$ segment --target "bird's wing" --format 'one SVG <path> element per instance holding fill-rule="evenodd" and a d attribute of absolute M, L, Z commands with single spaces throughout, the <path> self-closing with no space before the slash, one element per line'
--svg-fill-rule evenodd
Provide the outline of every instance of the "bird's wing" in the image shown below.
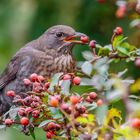
<path fill-rule="evenodd" d="M 5 85 L 15 78 L 17 72 L 19 67 L 20 60 L 18 55 L 14 57 L 13 57 L 8 65 L 4 71 L 0 76 L 0 88 L 1 90 L 4 86 L 5 88 Z"/>
<path fill-rule="evenodd" d="M 31 69 L 30 68 L 34 66 L 38 61 L 35 54 L 36 54 L 32 48 L 33 47 L 26 48 L 26 47 L 22 49 L 18 52 L 17 53 L 11 60 L 10 62 L 4 71 L 0 76 L 0 90 L 4 88 L 9 82 L 16 78 L 16 76 L 20 76 L 23 75 L 28 76 L 29 73 L 31 73 Z"/>

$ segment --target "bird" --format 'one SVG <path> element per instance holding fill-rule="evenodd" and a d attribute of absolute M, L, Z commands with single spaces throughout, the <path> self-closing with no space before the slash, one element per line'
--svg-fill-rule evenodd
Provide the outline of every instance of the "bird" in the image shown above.
<path fill-rule="evenodd" d="M 84 43 L 80 40 L 77 39 L 83 36 L 88 36 L 83 33 L 77 32 L 71 27 L 66 25 L 56 25 L 51 27 L 41 35 L 41 36 L 34 40 L 28 43 L 18 51 L 16 53 L 11 59 L 7 66 L 0 76 L 0 115 L 1 115 L 8 111 L 12 105 L 12 99 L 7 96 L 6 95 L 7 91 L 12 90 L 18 95 L 22 94 L 20 93 L 25 93 L 26 90 L 28 90 L 25 86 L 23 82 L 23 79 L 28 77 L 33 73 L 44 76 L 45 77 L 50 77 L 56 73 L 62 72 L 65 73 L 70 73 L 75 72 L 76 66 L 76 62 L 72 54 L 72 48 L 77 44 L 82 44 Z"/>

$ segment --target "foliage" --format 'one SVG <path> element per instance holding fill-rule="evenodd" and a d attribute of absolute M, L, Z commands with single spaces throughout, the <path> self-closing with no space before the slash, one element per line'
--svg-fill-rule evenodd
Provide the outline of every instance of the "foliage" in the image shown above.
<path fill-rule="evenodd" d="M 115 73 L 111 73 L 110 65 L 115 62 L 122 61 L 131 61 L 138 60 L 139 54 L 139 49 L 127 42 L 126 37 L 123 36 L 122 32 L 118 32 L 115 28 L 112 38 L 111 44 L 103 47 L 97 43 L 94 47 L 90 44 L 91 51 L 83 52 L 83 55 L 86 60 L 80 64 L 81 70 L 74 73 L 63 74 L 62 72 L 55 75 L 50 79 L 46 79 L 42 76 L 35 74 L 33 74 L 27 79 L 22 80 L 26 86 L 31 86 L 33 90 L 28 92 L 24 98 L 14 94 L 14 91 L 9 91 L 6 95 L 13 99 L 14 104 L 8 112 L 1 117 L 1 124 L 0 129 L 12 126 L 27 135 L 31 135 L 36 140 L 35 127 L 41 128 L 45 131 L 47 139 L 62 140 L 92 140 L 96 139 L 101 140 L 105 140 L 136 139 L 136 140 L 140 138 L 139 130 L 140 128 L 139 97 L 134 95 L 130 95 L 130 91 L 138 84 L 133 79 L 125 77 L 127 70 Z M 115 106 L 116 102 L 122 102 L 121 107 Z M 140 66 L 140 63 L 136 63 L 137 66 Z"/>

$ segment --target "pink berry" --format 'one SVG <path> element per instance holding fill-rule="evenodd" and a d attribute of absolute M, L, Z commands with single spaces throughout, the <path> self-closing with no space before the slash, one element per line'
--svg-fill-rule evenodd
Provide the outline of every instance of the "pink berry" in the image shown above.
<path fill-rule="evenodd" d="M 11 91 L 7 91 L 6 95 L 10 97 L 14 97 L 16 95 L 14 91 L 10 90 Z"/>
<path fill-rule="evenodd" d="M 90 98 L 90 96 L 87 96 L 85 100 L 87 101 L 85 102 L 92 103 L 93 101 L 94 100 Z"/>
<path fill-rule="evenodd" d="M 68 104 L 64 103 L 61 105 L 61 107 L 64 111 L 68 110 L 69 106 Z"/>
<path fill-rule="evenodd" d="M 18 111 L 18 114 L 21 116 L 25 116 L 26 114 L 25 109 L 24 108 L 20 108 Z"/>
<path fill-rule="evenodd" d="M 96 103 L 97 105 L 98 106 L 104 105 L 103 104 L 103 100 L 102 99 L 98 99 Z"/>
<path fill-rule="evenodd" d="M 90 91 L 89 96 L 91 99 L 96 99 L 97 95 L 95 92 L 91 92 Z"/>
<path fill-rule="evenodd" d="M 11 119 L 5 119 L 4 124 L 10 126 L 14 123 L 13 122 Z"/>
<path fill-rule="evenodd" d="M 32 82 L 36 82 L 34 81 L 38 80 L 38 75 L 35 73 L 34 73 L 30 75 L 30 79 Z"/>
<path fill-rule="evenodd" d="M 137 58 L 135 61 L 135 65 L 138 67 L 140 67 L 140 58 Z"/>
<path fill-rule="evenodd" d="M 79 85 L 81 81 L 81 78 L 77 76 L 75 77 L 74 77 L 72 82 L 74 83 L 72 84 Z"/>
<path fill-rule="evenodd" d="M 23 81 L 25 85 L 30 85 L 31 83 L 32 82 L 28 79 L 26 77 Z"/>
<path fill-rule="evenodd" d="M 38 77 L 38 81 L 43 82 L 45 79 L 43 76 L 39 75 Z"/>
<path fill-rule="evenodd" d="M 33 85 L 33 86 L 37 87 L 42 85 L 38 82 L 34 82 Z"/>
<path fill-rule="evenodd" d="M 63 80 L 70 80 L 71 78 L 72 77 L 68 74 L 66 74 L 63 76 Z"/>
<path fill-rule="evenodd" d="M 89 45 L 91 48 L 95 48 L 96 46 L 96 41 L 95 40 L 91 40 L 89 44 Z"/>
<path fill-rule="evenodd" d="M 32 117 L 34 118 L 38 118 L 40 113 L 40 111 L 38 110 L 36 110 L 32 112 Z"/>
<path fill-rule="evenodd" d="M 31 107 L 27 107 L 25 110 L 26 113 L 28 114 L 32 112 L 32 108 Z"/>
<path fill-rule="evenodd" d="M 89 40 L 90 39 L 86 36 L 81 36 L 80 40 L 84 43 L 87 43 Z"/>

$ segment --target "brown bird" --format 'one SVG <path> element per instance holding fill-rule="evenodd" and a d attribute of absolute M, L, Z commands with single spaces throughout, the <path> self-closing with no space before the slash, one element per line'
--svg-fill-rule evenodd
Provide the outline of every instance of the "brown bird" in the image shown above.
<path fill-rule="evenodd" d="M 17 94 L 25 93 L 25 91 L 28 91 L 23 82 L 23 79 L 29 77 L 30 74 L 35 73 L 36 73 L 45 77 L 50 77 L 54 74 L 60 72 L 68 73 L 70 72 L 74 72 L 75 70 L 75 61 L 73 58 L 72 53 L 72 49 L 74 45 L 80 43 L 82 44 L 83 42 L 79 40 L 76 40 L 77 37 L 86 36 L 85 34 L 77 32 L 72 28 L 68 26 L 62 25 L 57 25 L 50 28 L 42 35 L 37 39 L 32 41 L 19 50 L 11 60 L 6 68 L 0 77 L 0 114 L 4 113 L 9 109 L 12 104 L 12 100 L 8 97 L 6 96 L 6 92 L 10 90 L 13 90 Z"/>

